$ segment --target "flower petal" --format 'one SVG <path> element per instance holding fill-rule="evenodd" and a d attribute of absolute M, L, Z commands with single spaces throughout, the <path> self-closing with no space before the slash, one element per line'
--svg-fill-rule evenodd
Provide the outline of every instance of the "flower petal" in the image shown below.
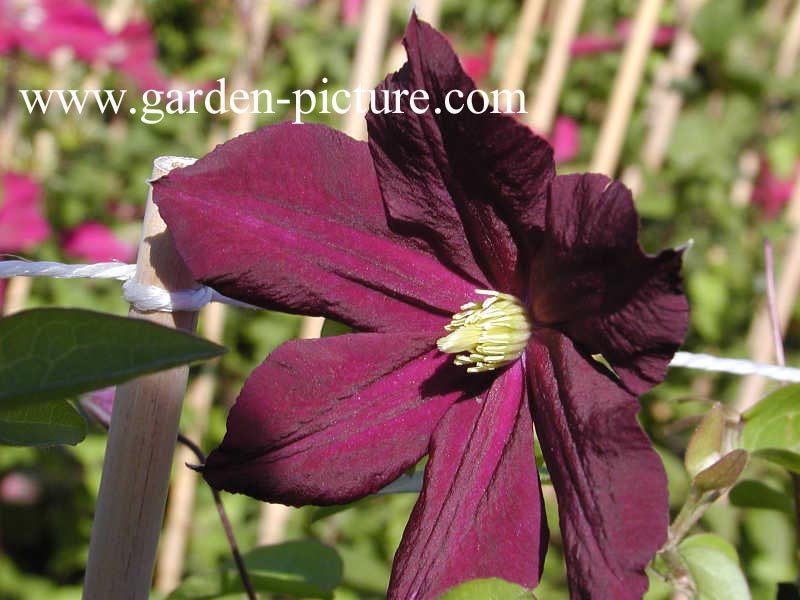
<path fill-rule="evenodd" d="M 531 375 L 531 401 L 536 432 L 557 494 L 570 589 L 573 598 L 605 597 L 617 600 L 640 599 L 649 582 L 643 570 L 667 537 L 668 513 L 666 477 L 661 461 L 636 420 L 638 405 L 635 398 L 578 352 L 568 337 L 553 331 L 539 331 L 529 347 L 528 362 Z"/>
<path fill-rule="evenodd" d="M 46 239 L 50 234 L 50 225 L 43 215 L 43 210 L 41 198 L 41 187 L 36 181 L 26 175 L 12 172 L 6 172 L 0 176 L 0 230 L 0 252 L 12 252 L 29 249 Z"/>
<path fill-rule="evenodd" d="M 559 176 L 553 181 L 548 202 L 546 227 L 532 263 L 529 293 L 534 321 L 558 328 L 591 353 L 600 353 L 610 363 L 625 385 L 634 393 L 642 393 L 663 379 L 669 360 L 683 340 L 688 324 L 688 304 L 683 292 L 680 274 L 681 251 L 667 250 L 656 256 L 645 255 L 638 243 L 638 220 L 630 192 L 625 186 L 601 174 Z"/>
<path fill-rule="evenodd" d="M 268 308 L 330 317 L 365 330 L 441 330 L 441 316 L 450 317 L 473 291 L 474 285 L 455 275 L 413 243 L 388 231 L 368 146 L 324 126 L 283 123 L 235 138 L 188 168 L 176 170 L 155 183 L 156 201 L 180 252 L 195 277 L 227 295 Z"/>
<path fill-rule="evenodd" d="M 553 152 L 548 144 L 509 116 L 490 112 L 475 114 L 467 108 L 452 115 L 444 101 L 449 93 L 453 109 L 461 107 L 476 86 L 464 72 L 446 39 L 432 28 L 412 15 L 404 40 L 409 61 L 399 72 L 389 76 L 375 91 L 378 110 L 368 113 L 370 145 L 388 214 L 394 228 L 426 241 L 443 262 L 476 281 L 487 279 L 495 290 L 516 292 L 517 247 L 528 228 L 542 225 L 547 185 L 554 174 Z M 419 100 L 423 91 L 430 101 L 416 101 L 416 108 L 428 107 L 422 114 L 415 112 L 410 96 L 413 92 Z M 395 94 L 406 94 L 398 99 L 399 111 L 395 110 Z M 482 107 L 480 99 L 473 99 L 478 108 Z M 392 94 L 384 106 L 384 94 Z"/>
<path fill-rule="evenodd" d="M 227 433 L 221 446 L 209 455 L 203 474 L 212 486 L 266 500 L 298 505 L 344 503 L 376 491 L 416 463 L 427 450 L 430 433 L 450 405 L 472 389 L 464 390 L 465 372 L 450 363 L 450 357 L 431 349 L 432 341 L 401 334 L 360 333 L 312 340 L 296 340 L 285 343 L 251 374 L 228 418 Z"/>
<path fill-rule="evenodd" d="M 62 244 L 63 251 L 67 255 L 88 260 L 92 262 L 103 262 L 116 260 L 126 262 L 134 260 L 136 256 L 136 247 L 116 236 L 112 230 L 103 224 L 95 222 L 85 222 L 68 233 Z"/>
<path fill-rule="evenodd" d="M 458 403 L 451 408 L 438 425 L 433 435 L 423 490 L 415 507 L 396 556 L 388 596 L 390 600 L 423 600 L 435 598 L 447 589 L 471 578 L 499 577 L 532 588 L 538 581 L 548 537 L 534 455 L 531 417 L 525 402 L 524 369 L 519 361 L 498 377 L 482 401 L 470 399 Z"/>

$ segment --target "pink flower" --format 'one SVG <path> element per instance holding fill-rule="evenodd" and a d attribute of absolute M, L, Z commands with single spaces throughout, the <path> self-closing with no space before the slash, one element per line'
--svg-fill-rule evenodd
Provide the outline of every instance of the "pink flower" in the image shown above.
<path fill-rule="evenodd" d="M 157 66 L 157 48 L 149 22 L 143 21 L 130 22 L 117 35 L 106 30 L 95 9 L 80 0 L 0 0 L 0 55 L 16 49 L 22 50 L 40 59 L 47 60 L 57 49 L 70 48 L 77 58 L 88 63 L 104 63 L 125 73 L 142 89 L 155 89 L 163 91 L 174 87 Z"/>
<path fill-rule="evenodd" d="M 16 49 L 21 49 L 40 59 L 47 59 L 54 52 L 60 48 L 66 47 L 71 49 L 77 57 L 88 62 L 95 60 L 100 50 L 112 42 L 112 37 L 105 29 L 96 12 L 92 7 L 80 0 L 0 0 L 0 52 L 4 53 Z"/>
<path fill-rule="evenodd" d="M 565 116 L 560 116 L 556 119 L 550 141 L 554 150 L 554 158 L 557 163 L 569 162 L 577 156 L 580 144 L 580 136 L 579 127 L 576 121 L 569 117 Z"/>
<path fill-rule="evenodd" d="M 481 50 L 477 52 L 469 53 L 463 53 L 461 57 L 462 68 L 473 80 L 479 83 L 489 74 L 493 61 L 496 43 L 496 37 L 493 35 L 485 35 Z"/>
<path fill-rule="evenodd" d="M 152 89 L 164 91 L 174 87 L 169 80 L 161 71 L 157 64 L 157 46 L 152 34 L 151 25 L 145 21 L 131 21 L 112 40 L 110 44 L 102 51 L 100 57 L 111 65 L 127 75 L 142 90 Z"/>
<path fill-rule="evenodd" d="M 0 503 L 16 505 L 31 505 L 37 502 L 41 495 L 42 491 L 42 486 L 36 479 L 27 474 L 20 472 L 10 472 L 0 479 Z"/>
<path fill-rule="evenodd" d="M 344 24 L 350 26 L 357 24 L 359 20 L 362 10 L 364 4 L 363 0 L 342 0 L 341 5 L 341 19 Z"/>
<path fill-rule="evenodd" d="M 765 218 L 775 218 L 783 207 L 790 199 L 795 181 L 800 174 L 800 159 L 796 163 L 794 171 L 789 177 L 783 178 L 777 175 L 772 169 L 767 159 L 762 156 L 760 160 L 760 168 L 757 180 L 751 196 L 751 202 L 760 208 Z"/>
<path fill-rule="evenodd" d="M 50 226 L 42 214 L 41 199 L 41 189 L 37 182 L 25 175 L 12 172 L 8 172 L 1 176 L 3 194 L 0 203 L 0 252 L 15 252 L 29 249 L 47 238 L 50 233 Z"/>
<path fill-rule="evenodd" d="M 115 397 L 116 387 L 112 386 L 86 394 L 80 397 L 79 401 L 80 407 L 101 426 L 108 429 L 113 408 L 113 404 Z"/>
<path fill-rule="evenodd" d="M 631 20 L 624 20 L 617 23 L 614 33 L 609 35 L 586 34 L 577 37 L 573 42 L 570 53 L 574 56 L 592 55 L 621 49 L 627 41 L 631 32 Z M 664 47 L 671 44 L 675 34 L 675 28 L 670 26 L 659 26 L 654 33 L 652 46 L 656 48 Z"/>
<path fill-rule="evenodd" d="M 136 249 L 133 245 L 120 239 L 106 226 L 95 222 L 88 222 L 79 226 L 69 233 L 62 246 L 65 253 L 72 256 L 92 262 L 104 262 L 114 260 L 126 262 L 134 258 Z"/>

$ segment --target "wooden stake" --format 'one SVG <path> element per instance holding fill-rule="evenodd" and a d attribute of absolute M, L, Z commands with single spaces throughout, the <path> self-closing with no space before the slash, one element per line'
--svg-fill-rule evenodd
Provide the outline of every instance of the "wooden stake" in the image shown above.
<path fill-rule="evenodd" d="M 118 387 L 113 410 L 91 538 L 83 596 L 85 600 L 144 599 L 149 597 L 156 551 L 164 510 L 183 397 L 189 368 L 181 367 L 137 379 Z M 159 286 L 169 290 L 187 289 L 196 285 L 176 251 L 149 191 L 137 264 L 137 280 L 142 284 Z M 132 308 L 128 316 L 190 331 L 195 329 L 197 312 L 141 313 Z M 186 166 L 194 160 L 174 157 L 159 157 L 154 163 L 153 178 L 157 179 L 174 168 Z"/>
<path fill-rule="evenodd" d="M 796 2 L 794 10 L 789 20 L 786 33 L 779 49 L 775 71 L 778 76 L 787 78 L 791 76 L 795 69 L 800 48 L 800 2 Z"/>
<path fill-rule="evenodd" d="M 501 84 L 500 89 L 513 91 L 523 87 L 528 69 L 531 48 L 537 35 L 542 15 L 546 4 L 546 0 L 526 0 L 521 13 L 515 35 L 511 52 Z M 503 110 L 512 110 L 516 107 L 497 107 Z"/>
<path fill-rule="evenodd" d="M 643 0 L 639 4 L 632 28 L 631 36 L 625 48 L 621 65 L 617 74 L 605 118 L 602 125 L 590 167 L 590 171 L 611 175 L 615 174 L 637 91 L 641 82 L 647 55 L 651 48 L 662 0 Z"/>
<path fill-rule="evenodd" d="M 533 107 L 528 116 L 527 123 L 533 130 L 542 135 L 546 135 L 550 133 L 556 113 L 561 90 L 569 63 L 571 46 L 577 32 L 584 5 L 584 0 L 563 0 L 559 5 L 559 10 L 554 28 L 552 39 L 549 46 L 541 77 L 538 84 Z"/>
<path fill-rule="evenodd" d="M 3 316 L 11 315 L 24 309 L 28 299 L 32 285 L 32 279 L 27 277 L 13 277 L 8 280 L 5 292 L 5 298 L 2 304 L 2 312 Z"/>
<path fill-rule="evenodd" d="M 388 0 L 372 0 L 365 4 L 364 13 L 362 17 L 361 31 L 357 45 L 351 81 L 351 90 L 361 89 L 365 98 L 367 91 L 377 84 L 378 70 L 382 62 L 387 39 L 392 1 Z M 366 139 L 366 124 L 363 113 L 357 111 L 355 94 L 350 109 L 345 116 L 343 131 L 355 139 Z"/>
<path fill-rule="evenodd" d="M 166 513 L 165 524 L 158 555 L 154 589 L 163 593 L 170 592 L 180 584 L 193 516 L 195 493 L 199 474 L 185 466 L 196 461 L 194 452 L 182 445 L 176 450 L 173 466 L 174 474 Z M 198 442 L 203 438 L 207 429 L 209 414 L 216 386 L 218 360 L 206 362 L 203 371 L 196 376 L 187 390 L 185 403 L 190 415 L 190 428 L 184 432 L 188 439 Z M 200 315 L 203 337 L 218 344 L 222 344 L 226 307 L 218 302 L 205 306 Z"/>
<path fill-rule="evenodd" d="M 434 27 L 438 27 L 441 8 L 441 0 L 413 0 L 410 2 L 409 13 L 413 9 L 417 11 L 417 14 L 420 19 L 427 22 Z M 384 71 L 390 73 L 399 70 L 406 61 L 406 55 L 403 47 L 399 40 L 392 45 L 384 64 Z"/>
<path fill-rule="evenodd" d="M 683 93 L 673 87 L 673 82 L 687 79 L 692 71 L 699 55 L 700 47 L 691 32 L 692 18 L 704 0 L 688 0 L 682 4 L 684 13 L 680 18 L 680 23 L 670 51 L 669 60 L 662 64 L 657 73 L 651 94 L 651 100 L 648 112 L 648 132 L 642 149 L 642 164 L 649 170 L 654 171 L 660 168 L 665 157 L 669 142 L 683 103 Z M 625 169 L 622 180 L 632 191 L 635 198 L 641 190 L 643 177 L 640 165 L 632 164 Z"/>
<path fill-rule="evenodd" d="M 154 588 L 159 592 L 167 593 L 179 586 L 183 573 L 186 553 L 189 543 L 196 491 L 199 475 L 184 466 L 196 460 L 192 451 L 181 445 L 176 451 L 173 468 L 175 474 L 172 480 L 161 542 L 159 549 Z M 271 17 L 271 4 L 269 0 L 259 0 L 248 7 L 243 30 L 239 33 L 246 40 L 232 77 L 234 82 L 233 89 L 250 89 L 259 72 L 269 36 Z M 185 433 L 187 438 L 199 444 L 206 432 L 210 410 L 215 392 L 218 360 L 204 364 L 204 370 L 190 384 L 186 394 L 186 403 L 192 417 L 191 426 Z M 226 307 L 218 302 L 205 306 L 199 315 L 204 337 L 216 343 L 221 343 L 224 329 Z M 247 110 L 233 115 L 228 131 L 228 139 L 252 130 L 255 125 L 255 112 Z"/>

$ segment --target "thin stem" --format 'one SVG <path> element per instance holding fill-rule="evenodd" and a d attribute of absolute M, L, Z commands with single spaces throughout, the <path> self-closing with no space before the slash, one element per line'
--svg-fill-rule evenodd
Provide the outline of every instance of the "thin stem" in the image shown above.
<path fill-rule="evenodd" d="M 244 588 L 249 600 L 257 600 L 251 581 L 235 538 L 231 524 L 226 512 L 218 491 L 212 487 L 209 486 L 211 490 L 217 510 Z M 206 461 L 206 457 L 198 445 L 179 433 L 178 436 L 178 442 L 184 445 L 195 454 L 199 461 L 200 465 L 204 465 Z M 196 470 L 200 467 L 192 465 L 186 465 Z"/>
<path fill-rule="evenodd" d="M 772 328 L 772 333 L 775 350 L 776 360 L 780 366 L 785 366 L 785 357 L 776 298 L 776 294 L 774 272 L 774 255 L 772 246 L 769 240 L 764 240 L 764 247 L 767 302 Z"/>
<path fill-rule="evenodd" d="M 664 547 L 664 550 L 670 550 L 676 548 L 680 542 L 694 525 L 703 515 L 711 502 L 703 498 L 704 494 L 692 487 L 688 498 L 678 515 L 673 522 L 669 530 L 668 540 Z M 717 497 L 713 496 L 712 501 Z"/>

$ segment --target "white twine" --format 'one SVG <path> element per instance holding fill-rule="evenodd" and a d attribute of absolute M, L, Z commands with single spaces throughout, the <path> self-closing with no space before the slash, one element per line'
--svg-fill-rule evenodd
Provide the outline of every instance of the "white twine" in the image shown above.
<path fill-rule="evenodd" d="M 218 302 L 240 307 L 254 309 L 259 308 L 227 297 L 206 286 L 202 286 L 196 289 L 170 292 L 159 287 L 140 284 L 135 281 L 136 265 L 113 262 L 90 264 L 67 264 L 52 262 L 32 262 L 20 260 L 0 261 L 0 279 L 18 276 L 68 278 L 114 279 L 123 281 L 123 296 L 135 309 L 144 312 L 198 311 L 210 302 Z M 669 366 L 740 375 L 758 375 L 779 381 L 800 383 L 800 369 L 752 362 L 744 359 L 721 358 L 705 354 L 677 352 Z"/>
<path fill-rule="evenodd" d="M 40 277 L 49 277 L 65 279 L 79 278 L 112 279 L 123 281 L 123 295 L 126 301 L 137 310 L 144 312 L 163 312 L 186 311 L 196 312 L 211 302 L 219 302 L 245 308 L 256 309 L 257 307 L 225 296 L 206 286 L 201 286 L 196 289 L 171 292 L 159 287 L 141 284 L 134 279 L 136 272 L 136 265 L 117 262 L 108 262 L 92 264 L 67 264 L 52 262 L 33 262 L 18 260 L 0 261 L 0 279 L 17 276 Z"/>
<path fill-rule="evenodd" d="M 753 362 L 745 359 L 721 358 L 706 354 L 699 354 L 684 352 L 676 352 L 671 362 L 670 366 L 717 372 L 722 372 L 739 375 L 758 375 L 768 378 L 785 382 L 800 383 L 800 369 Z"/>

